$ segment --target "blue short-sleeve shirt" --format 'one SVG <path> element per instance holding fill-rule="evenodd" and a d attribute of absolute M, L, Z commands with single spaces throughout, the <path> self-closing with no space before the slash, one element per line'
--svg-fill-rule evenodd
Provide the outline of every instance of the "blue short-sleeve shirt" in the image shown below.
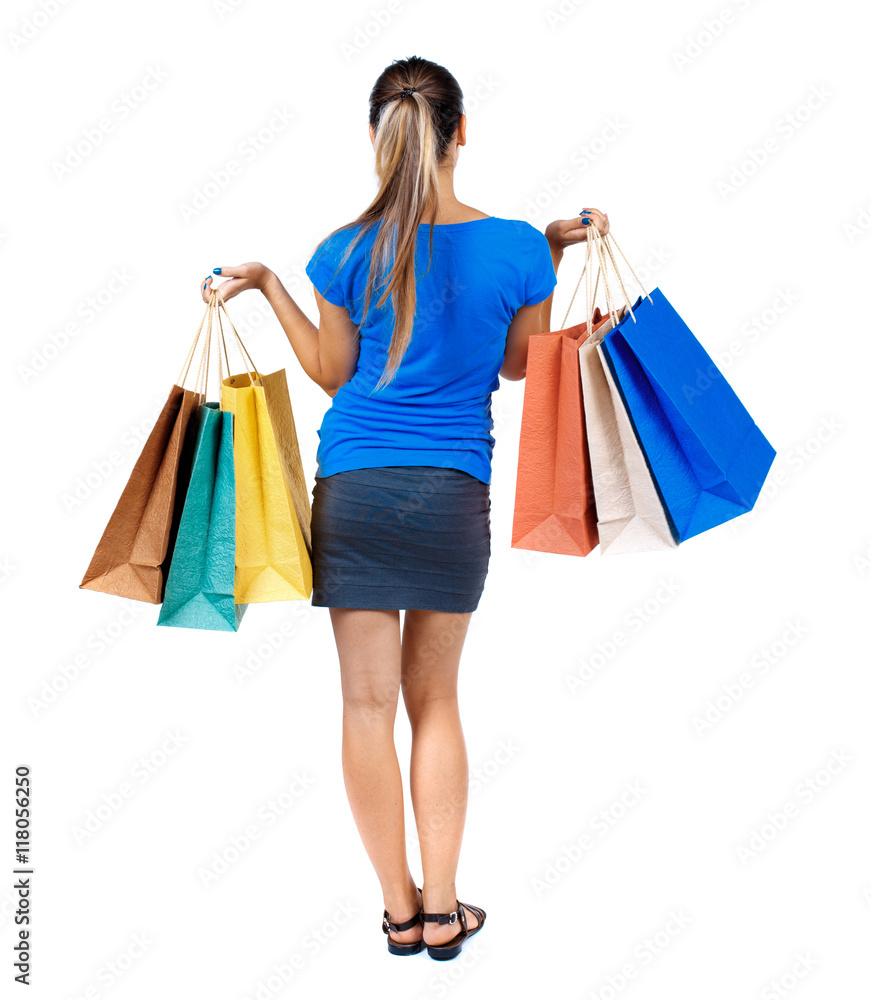
<path fill-rule="evenodd" d="M 360 349 L 355 375 L 337 391 L 319 429 L 317 478 L 358 468 L 421 465 L 460 469 L 489 484 L 494 438 L 490 394 L 499 388 L 498 372 L 504 361 L 508 325 L 520 306 L 536 304 L 548 298 L 557 283 L 549 246 L 543 234 L 527 222 L 491 217 L 466 222 L 433 226 L 432 261 L 428 257 L 430 225 L 418 227 L 416 257 L 416 310 L 410 343 L 391 384 L 374 391 L 386 365 L 394 318 L 389 297 L 382 307 L 375 306 L 383 287 L 374 289 L 367 316 L 362 314 L 375 228 L 361 238 L 343 265 L 344 254 L 360 227 L 356 226 L 334 234 L 314 252 L 305 271 L 325 300 L 347 308 L 360 331 Z"/>

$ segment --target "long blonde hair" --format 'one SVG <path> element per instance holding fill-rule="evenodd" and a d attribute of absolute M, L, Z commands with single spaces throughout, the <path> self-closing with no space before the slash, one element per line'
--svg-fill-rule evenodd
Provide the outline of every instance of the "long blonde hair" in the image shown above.
<path fill-rule="evenodd" d="M 418 228 L 425 213 L 430 212 L 429 255 L 431 264 L 434 221 L 438 210 L 438 170 L 464 112 L 462 91 L 454 77 L 441 65 L 416 56 L 395 61 L 382 72 L 369 95 L 369 123 L 374 127 L 375 170 L 380 188 L 370 205 L 354 220 L 328 234 L 319 246 L 335 233 L 360 225 L 360 230 L 347 248 L 338 267 L 342 269 L 357 242 L 374 226 L 381 224 L 373 244 L 363 310 L 367 314 L 374 289 L 389 277 L 387 285 L 376 304 L 380 308 L 390 296 L 395 321 L 385 369 L 373 392 L 392 381 L 410 341 L 416 306 L 416 249 Z"/>

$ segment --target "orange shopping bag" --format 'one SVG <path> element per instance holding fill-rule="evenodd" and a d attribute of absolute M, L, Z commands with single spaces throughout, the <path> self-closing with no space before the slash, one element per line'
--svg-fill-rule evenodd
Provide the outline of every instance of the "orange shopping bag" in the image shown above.
<path fill-rule="evenodd" d="M 530 335 L 520 437 L 511 547 L 569 555 L 587 555 L 598 543 L 597 519 L 589 450 L 587 442 L 578 352 L 588 335 L 588 323 L 584 322 L 563 330 Z M 594 331 L 610 317 L 596 308 L 591 317 Z"/>

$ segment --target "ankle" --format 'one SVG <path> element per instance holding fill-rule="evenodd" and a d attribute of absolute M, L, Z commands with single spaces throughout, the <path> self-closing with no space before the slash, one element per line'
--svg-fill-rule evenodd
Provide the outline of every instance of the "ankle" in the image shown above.
<path fill-rule="evenodd" d="M 395 912 L 400 920 L 408 916 L 412 916 L 419 906 L 421 898 L 416 885 L 412 879 L 406 886 L 392 888 L 389 892 L 385 886 L 382 890 L 385 908 L 392 916 Z"/>
<path fill-rule="evenodd" d="M 454 882 L 437 884 L 425 883 L 422 887 L 422 894 L 425 912 L 436 913 L 450 913 L 456 908 L 458 900 L 456 893 L 456 887 Z"/>

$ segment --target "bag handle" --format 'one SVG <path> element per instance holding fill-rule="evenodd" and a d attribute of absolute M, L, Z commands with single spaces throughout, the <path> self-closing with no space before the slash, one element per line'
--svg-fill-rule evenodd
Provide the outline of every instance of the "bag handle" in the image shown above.
<path fill-rule="evenodd" d="M 195 336 L 191 345 L 188 351 L 180 373 L 176 381 L 177 385 L 184 388 L 184 384 L 187 379 L 197 346 L 202 332 L 203 326 L 207 319 L 209 324 L 207 330 L 206 338 L 208 339 L 210 335 L 213 305 L 211 298 L 207 305 L 206 310 L 201 320 Z M 199 373 L 201 369 L 201 363 L 198 369 L 197 381 L 195 384 L 195 392 L 199 382 Z"/>
<path fill-rule="evenodd" d="M 221 341 L 227 361 L 228 375 L 229 376 L 230 365 L 227 353 L 226 343 L 221 315 L 221 311 L 226 317 L 234 337 L 246 372 L 250 377 L 252 385 L 259 385 L 263 383 L 258 370 L 255 365 L 248 350 L 237 331 L 227 310 L 223 297 L 218 289 L 214 289 L 216 304 L 215 310 L 218 321 L 218 326 Z"/>
<path fill-rule="evenodd" d="M 215 295 L 213 291 L 210 297 L 208 316 L 208 323 L 206 339 L 200 358 L 200 363 L 197 375 L 196 387 L 199 392 L 202 381 L 201 393 L 205 401 L 208 401 L 208 379 L 211 366 L 211 353 L 213 338 L 213 322 L 216 311 Z M 223 372 L 220 351 L 218 348 L 217 353 L 218 379 L 218 400 L 220 408 L 220 386 L 223 380 Z"/>
<path fill-rule="evenodd" d="M 585 259 L 585 263 L 577 282 L 560 328 L 565 330 L 567 320 L 582 280 L 586 271 L 587 266 L 590 260 L 589 243 L 589 236 L 588 236 Z M 598 289 L 598 275 L 597 273 L 596 290 Z M 593 294 L 595 295 L 595 290 Z"/>
<path fill-rule="evenodd" d="M 207 379 L 210 360 L 210 349 L 212 337 L 212 326 L 214 310 L 214 300 L 210 298 L 206 311 L 201 321 L 193 342 L 190 348 L 176 384 L 184 389 L 202 331 L 203 325 L 207 322 L 205 339 L 201 348 L 194 386 L 192 391 L 205 399 L 207 390 Z"/>
<path fill-rule="evenodd" d="M 614 270 L 617 275 L 623 290 L 628 302 L 628 298 L 625 291 L 619 269 L 611 251 L 610 246 L 612 241 L 623 258 L 626 264 L 645 296 L 652 302 L 650 295 L 647 291 L 635 272 L 616 240 L 611 234 L 610 231 L 605 237 L 602 237 L 606 249 L 611 259 Z"/>
<path fill-rule="evenodd" d="M 223 341 L 223 333 L 213 321 L 218 314 L 218 296 L 213 288 L 204 315 L 188 353 L 177 384 L 184 388 L 184 384 L 188 377 L 198 343 L 202 334 L 203 325 L 206 324 L 205 338 L 201 347 L 193 391 L 207 401 L 209 375 L 211 368 L 211 355 L 213 339 L 220 333 L 221 343 L 216 344 L 218 384 L 217 398 L 220 406 L 221 386 L 224 380 L 223 363 L 221 348 L 223 344 L 228 373 L 230 368 L 225 345 Z"/>
<path fill-rule="evenodd" d="M 209 372 L 211 367 L 211 353 L 213 336 L 217 338 L 216 348 L 218 376 L 218 395 L 219 401 L 224 378 L 224 362 L 229 376 L 231 369 L 221 315 L 221 311 L 227 319 L 236 342 L 244 368 L 251 380 L 252 385 L 262 384 L 261 377 L 248 350 L 237 331 L 228 313 L 222 296 L 217 288 L 213 288 L 205 311 L 181 369 L 176 384 L 183 388 L 189 376 L 204 325 L 206 326 L 205 336 L 200 352 L 193 392 L 207 397 Z"/>
<path fill-rule="evenodd" d="M 611 247 L 612 242 L 619 252 L 646 298 L 652 302 L 651 296 L 632 267 L 616 240 L 610 232 L 603 236 L 596 229 L 594 233 L 588 234 L 588 241 L 592 235 L 599 253 L 600 267 L 602 268 L 607 288 L 608 259 L 620 285 L 629 315 L 632 317 L 633 322 L 637 322 L 623 281 L 623 277 L 618 266 Z"/>
<path fill-rule="evenodd" d="M 595 225 L 591 224 L 587 234 L 585 263 L 577 282 L 563 320 L 562 328 L 565 328 L 567 320 L 581 283 L 586 272 L 588 278 L 587 289 L 587 315 L 588 329 L 592 319 L 593 310 L 589 305 L 595 301 L 600 275 L 605 285 L 607 301 L 610 299 L 610 287 L 607 283 L 608 261 L 605 257 L 605 252 L 620 286 L 629 313 L 635 323 L 634 312 L 612 249 L 611 244 L 617 249 L 645 296 L 650 299 L 649 294 L 640 280 L 614 237 L 609 233 L 602 237 Z M 593 252 L 593 245 L 595 245 L 598 266 L 596 277 L 596 284 L 591 296 L 589 291 L 590 273 L 586 270 L 590 264 Z M 617 316 L 609 300 L 607 309 L 612 315 Z"/>
<path fill-rule="evenodd" d="M 587 253 L 590 258 L 595 252 L 598 265 L 597 278 L 602 275 L 606 296 L 606 305 L 611 322 L 608 328 L 610 330 L 620 322 L 608 280 L 608 270 L 603 248 L 603 238 L 593 226 L 594 231 L 589 232 L 587 238 Z M 593 313 L 595 292 L 590 295 L 590 281 L 588 275 L 587 290 L 587 322 L 588 336 L 593 338 Z M 597 337 L 595 342 L 601 339 Z"/>

